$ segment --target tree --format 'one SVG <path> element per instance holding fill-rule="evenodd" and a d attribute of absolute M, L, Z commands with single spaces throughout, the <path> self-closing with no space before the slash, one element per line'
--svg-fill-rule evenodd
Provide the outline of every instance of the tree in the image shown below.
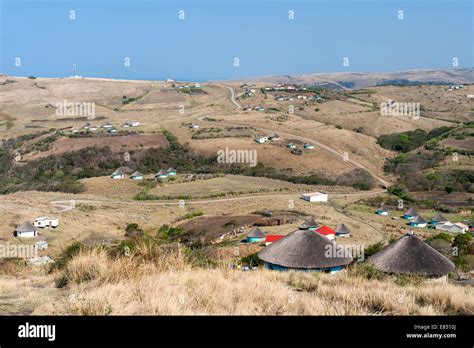
<path fill-rule="evenodd" d="M 448 195 L 449 194 L 451 193 L 455 190 L 450 186 L 445 186 L 445 188 L 444 188 Z"/>

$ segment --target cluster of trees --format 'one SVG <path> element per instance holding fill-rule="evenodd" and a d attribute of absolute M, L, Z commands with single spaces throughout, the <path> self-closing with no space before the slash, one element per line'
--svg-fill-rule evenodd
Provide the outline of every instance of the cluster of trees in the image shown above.
<path fill-rule="evenodd" d="M 334 178 L 330 178 L 320 174 L 314 174 L 302 176 L 295 176 L 290 171 L 280 170 L 259 164 L 254 167 L 243 165 L 217 163 L 217 158 L 213 156 L 209 157 L 198 155 L 185 146 L 181 145 L 173 134 L 166 130 L 162 131 L 169 143 L 169 147 L 163 148 L 138 149 L 129 151 L 130 161 L 125 162 L 123 154 L 114 152 L 108 147 L 99 148 L 91 147 L 72 152 L 53 155 L 18 166 L 14 166 L 13 151 L 21 142 L 45 134 L 41 133 L 34 135 L 24 136 L 4 142 L 3 146 L 0 150 L 0 194 L 29 190 L 50 191 L 58 191 L 72 193 L 78 193 L 84 191 L 84 186 L 77 180 L 85 178 L 110 175 L 112 171 L 121 166 L 126 166 L 133 170 L 138 170 L 144 173 L 150 173 L 155 172 L 161 168 L 175 167 L 182 172 L 213 174 L 217 173 L 264 177 L 288 181 L 294 183 L 316 185 L 335 185 L 350 186 L 358 189 L 369 190 L 374 186 L 374 181 L 370 173 L 362 169 L 357 169 Z"/>
<path fill-rule="evenodd" d="M 459 234 L 453 238 L 449 233 L 440 233 L 425 240 L 428 244 L 439 252 L 453 261 L 457 268 L 463 271 L 469 271 L 471 267 L 468 260 L 468 255 L 474 255 L 474 245 L 472 242 L 472 237 L 469 233 Z"/>
<path fill-rule="evenodd" d="M 399 152 L 405 153 L 411 151 L 420 147 L 426 144 L 426 142 L 447 132 L 453 129 L 452 127 L 440 127 L 427 132 L 421 129 L 417 129 L 413 131 L 409 131 L 405 132 L 382 135 L 378 137 L 377 143 L 383 148 Z"/>
<path fill-rule="evenodd" d="M 474 192 L 474 172 L 464 169 L 448 169 L 438 170 L 432 169 L 444 159 L 443 153 L 439 152 L 420 151 L 415 153 L 401 154 L 389 160 L 385 163 L 384 170 L 389 173 L 399 176 L 398 183 L 405 186 L 410 191 L 445 191 L 449 193 L 454 191 L 463 192 Z"/>

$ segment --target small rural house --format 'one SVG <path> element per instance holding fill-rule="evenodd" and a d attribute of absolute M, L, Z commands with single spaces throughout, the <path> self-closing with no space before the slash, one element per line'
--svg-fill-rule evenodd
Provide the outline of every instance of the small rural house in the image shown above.
<path fill-rule="evenodd" d="M 427 226 L 427 221 L 425 221 L 422 217 L 418 215 L 409 221 L 409 225 L 413 227 L 423 228 Z"/>
<path fill-rule="evenodd" d="M 430 246 L 411 233 L 408 234 L 393 242 L 377 253 L 368 258 L 368 262 L 378 269 L 386 273 L 393 274 L 419 274 L 431 278 L 439 279 L 445 281 L 447 280 L 447 274 L 454 270 L 455 266 L 450 260 Z"/>
<path fill-rule="evenodd" d="M 193 122 L 190 126 L 191 129 L 198 129 L 199 127 L 199 125 L 194 123 Z"/>
<path fill-rule="evenodd" d="M 266 235 L 259 227 L 253 227 L 247 235 L 247 237 L 246 241 L 249 243 L 256 243 L 265 241 Z"/>
<path fill-rule="evenodd" d="M 106 131 L 109 133 L 114 134 L 118 132 L 116 128 L 112 127 L 113 128 L 110 128 Z"/>
<path fill-rule="evenodd" d="M 314 145 L 307 143 L 305 143 L 303 147 L 306 149 L 314 149 Z"/>
<path fill-rule="evenodd" d="M 417 216 L 418 216 L 418 214 L 414 208 L 411 208 L 407 211 L 406 211 L 402 217 L 403 218 L 408 220 L 413 219 Z"/>
<path fill-rule="evenodd" d="M 264 143 L 269 139 L 266 137 L 257 137 L 256 136 L 255 141 L 260 144 Z"/>
<path fill-rule="evenodd" d="M 168 175 L 165 171 L 161 169 L 156 175 L 155 173 L 155 179 L 164 179 L 168 177 Z"/>
<path fill-rule="evenodd" d="M 454 233 L 464 233 L 468 231 L 469 227 L 466 225 L 462 223 L 452 223 L 448 221 L 448 222 L 443 223 L 439 223 L 435 225 L 435 229 Z"/>
<path fill-rule="evenodd" d="M 48 247 L 48 243 L 44 240 L 40 240 L 35 243 L 35 246 L 37 250 L 46 250 Z"/>
<path fill-rule="evenodd" d="M 301 198 L 306 201 L 311 202 L 327 202 L 328 200 L 328 195 L 327 193 L 319 192 L 314 192 L 312 193 L 305 193 L 301 194 Z"/>
<path fill-rule="evenodd" d="M 54 262 L 54 261 L 50 256 L 46 255 L 45 256 L 28 258 L 27 261 L 26 259 L 27 264 L 40 266 L 43 265 L 45 265 Z"/>
<path fill-rule="evenodd" d="M 15 237 L 24 238 L 32 238 L 37 237 L 37 228 L 34 226 L 29 222 L 24 222 L 24 223 L 17 227 L 14 234 Z"/>
<path fill-rule="evenodd" d="M 430 222 L 432 225 L 436 225 L 436 224 L 449 222 L 449 220 L 442 215 L 442 214 L 438 212 L 434 217 L 433 216 Z"/>
<path fill-rule="evenodd" d="M 131 174 L 130 178 L 133 180 L 143 180 L 144 178 L 144 174 L 138 171 L 135 171 L 135 172 Z"/>
<path fill-rule="evenodd" d="M 123 171 L 119 168 L 111 175 L 112 180 L 113 179 L 123 179 L 125 175 Z"/>
<path fill-rule="evenodd" d="M 341 270 L 351 263 L 353 259 L 350 250 L 341 246 L 319 234 L 309 230 L 295 230 L 279 240 L 274 242 L 266 247 L 258 253 L 258 257 L 263 261 L 266 268 L 273 270 L 286 271 L 290 270 L 309 271 L 318 271 L 334 273 Z"/>
<path fill-rule="evenodd" d="M 173 167 L 169 167 L 171 168 L 168 168 L 167 173 L 168 176 L 176 176 L 177 172 L 176 171 Z"/>
<path fill-rule="evenodd" d="M 297 148 L 296 147 L 296 145 L 292 143 L 290 143 L 286 146 L 291 149 Z"/>
<path fill-rule="evenodd" d="M 319 227 L 319 225 L 315 220 L 313 217 L 311 217 L 307 219 L 299 226 L 299 229 L 306 230 L 314 230 Z"/>
<path fill-rule="evenodd" d="M 265 245 L 267 246 L 279 240 L 285 236 L 283 235 L 266 235 L 265 238 Z"/>
<path fill-rule="evenodd" d="M 278 134 L 275 133 L 269 137 L 267 138 L 272 141 L 276 141 L 280 140 L 280 138 Z"/>
<path fill-rule="evenodd" d="M 59 226 L 59 219 L 51 219 L 48 217 L 44 216 L 42 217 L 38 217 L 34 222 L 34 226 L 39 228 L 43 228 L 50 227 L 55 228 Z"/>
<path fill-rule="evenodd" d="M 335 230 L 336 234 L 336 236 L 341 237 L 349 237 L 351 233 L 350 229 L 343 223 L 342 223 L 338 225 Z"/>
<path fill-rule="evenodd" d="M 315 230 L 315 232 L 320 234 L 324 236 L 330 240 L 334 240 L 336 235 L 336 232 L 332 229 L 329 227 L 325 225 L 323 225 Z"/>
<path fill-rule="evenodd" d="M 377 209 L 375 213 L 378 215 L 384 216 L 388 216 L 389 212 L 388 209 L 384 208 L 380 208 L 378 209 Z"/>
<path fill-rule="evenodd" d="M 107 123 L 104 123 L 101 127 L 105 129 L 108 129 L 113 128 L 113 124 L 112 126 L 109 122 L 105 122 Z"/>

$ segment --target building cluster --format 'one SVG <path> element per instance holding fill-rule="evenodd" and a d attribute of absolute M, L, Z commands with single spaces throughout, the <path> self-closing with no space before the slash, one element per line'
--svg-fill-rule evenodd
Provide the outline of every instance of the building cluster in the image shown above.
<path fill-rule="evenodd" d="M 261 144 L 262 144 L 268 141 L 277 141 L 281 139 L 277 133 L 273 133 L 272 135 L 268 136 L 256 136 L 254 140 L 258 143 Z"/>
<path fill-rule="evenodd" d="M 157 180 L 163 180 L 169 177 L 173 177 L 177 175 L 177 171 L 173 167 L 169 167 L 166 171 L 162 169 L 155 174 L 154 175 L 154 179 Z M 121 168 L 119 168 L 113 172 L 111 176 L 112 179 L 124 179 L 126 175 L 125 174 L 124 170 Z M 135 180 L 142 180 L 146 177 L 145 176 L 144 174 L 138 171 L 134 171 L 129 177 L 130 179 Z"/>
<path fill-rule="evenodd" d="M 351 235 L 350 229 L 343 222 L 333 229 L 325 225 L 320 226 L 312 217 L 302 223 L 298 229 L 286 235 L 267 234 L 258 227 L 252 228 L 247 235 L 247 243 L 265 243 L 265 248 L 258 253 L 258 257 L 264 262 L 264 267 L 271 270 L 284 271 L 292 270 L 301 271 L 311 271 L 333 273 L 341 271 L 354 262 L 356 256 L 350 246 L 339 245 L 335 241 L 336 237 L 347 237 Z M 409 232 L 398 240 L 388 245 L 380 251 L 368 258 L 367 262 L 377 269 L 388 274 L 416 274 L 437 280 L 446 281 L 448 273 L 454 270 L 455 266 L 450 260 L 413 234 Z"/>
<path fill-rule="evenodd" d="M 426 220 L 421 216 L 418 213 L 414 208 L 410 208 L 400 217 L 406 220 L 408 225 L 412 227 L 419 228 L 428 228 L 455 233 L 464 233 L 469 231 L 469 225 L 461 222 L 453 223 L 446 218 L 439 212 L 434 215 L 430 220 Z M 382 216 L 388 216 L 389 214 L 388 209 L 382 207 L 377 209 L 375 213 Z"/>
<path fill-rule="evenodd" d="M 89 122 L 88 122 L 78 129 L 77 128 L 73 128 L 71 132 L 74 134 L 81 133 L 93 133 L 99 131 L 99 129 L 101 129 L 108 133 L 113 134 L 118 133 L 118 129 L 114 126 L 108 122 L 105 123 L 99 126 L 93 125 Z M 137 121 L 128 122 L 128 121 L 121 125 L 122 128 L 133 128 L 138 127 L 142 124 L 141 123 Z"/>
<path fill-rule="evenodd" d="M 460 85 L 450 85 L 447 89 L 447 91 L 457 90 L 465 88 L 464 87 L 464 85 L 462 84 L 458 84 Z"/>
<path fill-rule="evenodd" d="M 266 91 L 283 91 L 288 92 L 303 91 L 307 91 L 307 88 L 296 84 L 286 84 L 278 83 L 278 84 L 271 86 L 269 86 L 262 88 Z"/>

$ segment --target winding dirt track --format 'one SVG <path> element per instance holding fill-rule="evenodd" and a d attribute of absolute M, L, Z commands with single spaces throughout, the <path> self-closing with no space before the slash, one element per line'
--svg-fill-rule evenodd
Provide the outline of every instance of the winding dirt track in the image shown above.
<path fill-rule="evenodd" d="M 347 158 L 337 150 L 312 138 L 303 137 L 292 133 L 278 131 L 279 134 L 292 137 L 302 141 L 312 143 L 325 150 L 340 158 L 349 164 L 354 166 L 365 170 L 371 174 L 375 179 L 385 187 L 391 186 L 389 182 L 379 176 L 363 164 L 351 158 Z M 242 108 L 238 103 L 235 98 L 235 92 L 233 88 L 225 85 L 219 85 L 230 89 L 230 99 L 233 104 L 235 104 L 238 108 Z M 220 124 L 228 126 L 248 126 L 245 124 L 240 123 L 227 121 L 225 122 L 220 122 Z M 205 115 L 198 118 L 200 122 L 212 125 L 211 122 L 205 120 Z M 259 129 L 272 134 L 273 130 L 258 127 Z"/>

